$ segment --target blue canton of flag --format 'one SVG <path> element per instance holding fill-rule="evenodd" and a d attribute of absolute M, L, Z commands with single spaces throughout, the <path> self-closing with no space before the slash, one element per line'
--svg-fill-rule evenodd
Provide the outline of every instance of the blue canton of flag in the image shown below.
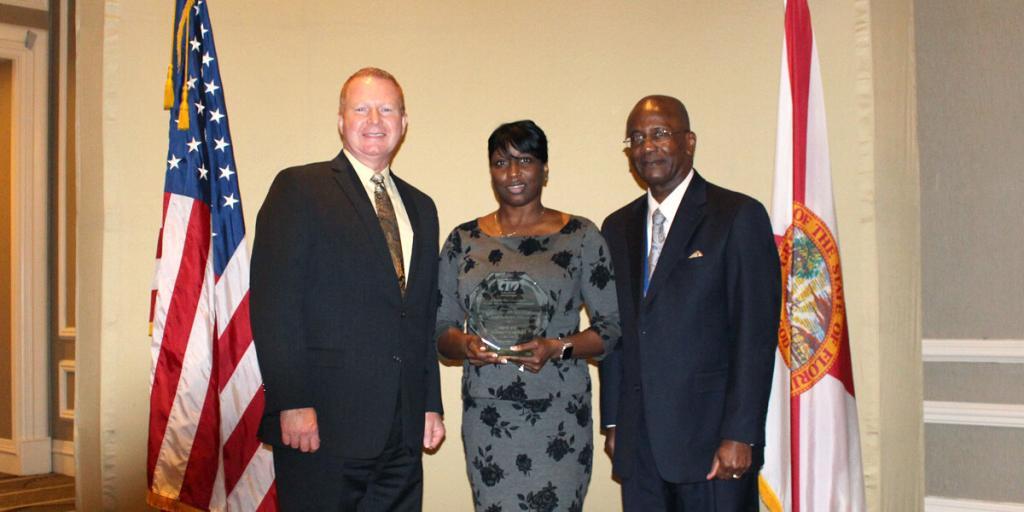
<path fill-rule="evenodd" d="M 177 0 L 172 49 L 164 100 L 170 119 L 161 226 L 151 304 L 152 355 L 149 436 L 147 456 L 148 505 L 164 510 L 189 510 L 274 512 L 277 508 L 272 453 L 256 437 L 265 401 L 249 317 L 249 260 L 238 180 L 217 54 L 207 4 L 202 0 Z"/>
<path fill-rule="evenodd" d="M 219 277 L 223 272 L 228 260 L 244 237 L 245 232 L 239 187 L 216 49 L 205 2 L 200 0 L 192 6 L 191 34 L 187 34 L 183 51 L 189 52 L 178 60 L 185 60 L 187 73 L 174 73 L 174 92 L 182 92 L 171 111 L 167 174 L 165 184 L 165 192 L 186 195 L 210 204 L 211 212 L 215 275 Z M 187 108 L 188 129 L 179 129 L 179 108 Z M 178 0 L 179 9 L 188 1 Z"/>

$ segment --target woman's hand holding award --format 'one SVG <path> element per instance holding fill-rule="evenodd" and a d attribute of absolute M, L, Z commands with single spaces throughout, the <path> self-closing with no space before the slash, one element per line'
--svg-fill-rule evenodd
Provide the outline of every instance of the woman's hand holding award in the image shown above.
<path fill-rule="evenodd" d="M 472 292 L 469 299 L 469 311 L 468 326 L 491 349 L 499 355 L 505 356 L 530 355 L 529 353 L 511 350 L 510 347 L 527 342 L 540 336 L 544 332 L 549 318 L 548 305 L 550 300 L 546 292 L 526 272 L 495 272 L 486 277 Z"/>

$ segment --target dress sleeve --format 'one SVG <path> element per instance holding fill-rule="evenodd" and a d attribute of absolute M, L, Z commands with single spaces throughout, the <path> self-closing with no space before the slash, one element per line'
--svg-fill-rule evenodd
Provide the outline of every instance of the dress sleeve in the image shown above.
<path fill-rule="evenodd" d="M 458 292 L 458 285 L 460 262 L 462 258 L 462 240 L 458 227 L 451 232 L 441 250 L 439 257 L 438 286 L 438 303 L 437 316 L 434 335 L 435 339 L 442 333 L 450 327 L 462 328 L 466 313 Z"/>
<path fill-rule="evenodd" d="M 581 260 L 582 258 L 581 291 L 590 322 L 590 328 L 600 335 L 604 346 L 604 353 L 595 359 L 600 360 L 617 346 L 621 334 L 620 319 L 618 309 L 614 273 L 608 248 L 604 238 L 592 222 L 586 220 L 582 240 Z"/>

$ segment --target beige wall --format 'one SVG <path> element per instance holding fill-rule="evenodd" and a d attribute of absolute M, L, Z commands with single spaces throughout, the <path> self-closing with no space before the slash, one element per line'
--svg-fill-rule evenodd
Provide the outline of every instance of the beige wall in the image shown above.
<path fill-rule="evenodd" d="M 249 229 L 274 174 L 284 166 L 334 157 L 339 147 L 334 115 L 338 85 L 355 69 L 372 64 L 393 71 L 406 87 L 410 132 L 393 168 L 436 199 L 443 230 L 494 208 L 486 172 L 485 138 L 499 122 L 531 117 L 547 131 L 551 146 L 551 179 L 544 196 L 548 205 L 597 220 L 641 193 L 630 177 L 621 148 L 626 114 L 638 98 L 649 93 L 675 94 L 687 103 L 699 141 L 695 166 L 713 182 L 770 200 L 782 31 L 782 2 L 721 1 L 716 3 L 663 1 L 629 4 L 611 1 L 486 3 L 457 1 L 369 3 L 323 1 L 265 5 L 256 10 L 243 0 L 222 0 L 211 5 Z M 160 108 L 172 13 L 164 3 L 86 0 L 79 3 L 80 41 L 79 103 L 81 161 L 79 219 L 79 475 L 94 469 L 79 486 L 81 502 L 125 510 L 142 509 L 149 358 L 146 322 L 166 146 L 166 114 Z M 890 2 L 877 26 L 869 1 L 841 2 L 811 1 L 825 87 L 837 205 L 870 509 L 909 510 L 920 504 L 920 413 L 897 406 L 897 399 L 920 403 L 920 360 L 905 356 L 916 347 L 916 276 L 882 283 L 916 264 L 917 216 L 899 198 L 916 196 L 916 164 L 903 150 L 913 147 L 907 76 L 912 74 L 909 1 Z M 446 368 L 442 376 L 450 437 L 439 454 L 425 459 L 427 510 L 463 510 L 470 504 L 459 435 L 459 369 Z M 587 510 L 618 510 L 618 488 L 609 479 L 608 459 L 598 452 Z M 882 343 L 904 346 L 894 357 Z M 893 105 L 875 110 L 876 95 Z M 891 242 L 899 248 L 895 254 L 882 254 Z"/>
<path fill-rule="evenodd" d="M 0 59 L 0 134 L 0 179 L 0 250 L 0 404 L 5 404 L 0 407 L 0 438 L 12 439 L 12 379 L 11 356 L 12 315 L 11 300 L 12 296 L 11 283 L 13 275 L 11 256 L 12 252 L 11 227 L 12 173 L 12 163 L 11 138 L 13 122 L 12 116 L 13 66 L 10 60 Z"/>

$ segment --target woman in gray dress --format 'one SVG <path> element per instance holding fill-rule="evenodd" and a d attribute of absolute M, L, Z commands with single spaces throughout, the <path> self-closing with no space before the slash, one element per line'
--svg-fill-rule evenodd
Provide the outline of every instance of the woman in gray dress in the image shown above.
<path fill-rule="evenodd" d="M 463 408 L 462 436 L 475 509 L 486 512 L 582 510 L 591 474 L 593 452 L 590 378 L 586 358 L 596 358 L 610 351 L 619 338 L 620 329 L 611 262 L 604 239 L 592 221 L 544 207 L 540 199 L 548 176 L 547 136 L 533 121 L 519 121 L 498 126 L 487 141 L 492 187 L 499 204 L 498 210 L 454 228 L 441 251 L 439 278 L 440 301 L 437 324 L 438 351 L 449 360 L 464 360 L 462 388 Z M 543 290 L 547 323 L 540 336 L 511 348 L 529 355 L 500 357 L 466 326 L 471 294 L 486 278 L 513 275 L 529 278 Z M 579 332 L 579 312 L 585 305 L 591 327 Z"/>

